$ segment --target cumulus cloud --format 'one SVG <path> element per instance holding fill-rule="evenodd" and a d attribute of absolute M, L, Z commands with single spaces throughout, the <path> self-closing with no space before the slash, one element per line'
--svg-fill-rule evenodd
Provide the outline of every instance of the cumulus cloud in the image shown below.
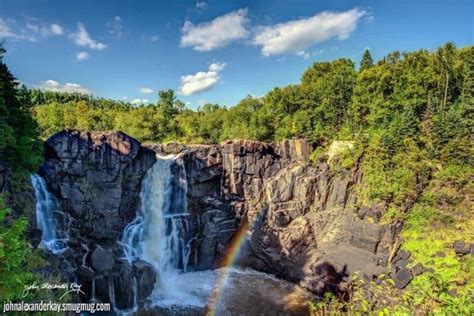
<path fill-rule="evenodd" d="M 120 16 L 116 16 L 112 21 L 107 23 L 109 33 L 118 39 L 122 38 L 123 34 L 124 35 L 122 23 L 122 19 Z"/>
<path fill-rule="evenodd" d="M 75 83 L 68 83 L 62 84 L 56 81 L 52 80 L 47 80 L 43 82 L 38 86 L 38 87 L 43 90 L 59 92 L 77 93 L 86 94 L 92 94 L 92 91 L 86 88 L 79 84 Z"/>
<path fill-rule="evenodd" d="M 314 45 L 328 40 L 332 38 L 343 40 L 349 37 L 352 32 L 356 29 L 358 23 L 364 16 L 368 16 L 368 12 L 355 8 L 350 10 L 342 12 L 333 12 L 325 11 L 310 17 L 258 28 L 253 40 L 253 44 L 261 47 L 261 52 L 263 56 L 279 55 L 286 54 L 294 54 L 306 58 L 310 56 L 307 49 Z"/>
<path fill-rule="evenodd" d="M 89 34 L 83 24 L 79 22 L 77 25 L 78 30 L 74 33 L 70 34 L 70 38 L 72 38 L 76 44 L 76 45 L 81 46 L 89 47 L 89 48 L 97 50 L 102 50 L 106 48 L 107 47 L 106 45 L 91 38 Z"/>
<path fill-rule="evenodd" d="M 211 21 L 195 25 L 191 21 L 186 21 L 182 29 L 181 46 L 184 47 L 191 47 L 195 50 L 200 52 L 209 51 L 223 47 L 234 41 L 245 38 L 249 35 L 249 31 L 244 27 L 248 20 L 247 17 L 247 9 L 240 9 L 218 17 Z"/>
<path fill-rule="evenodd" d="M 141 99 L 137 98 L 130 101 L 130 103 L 134 105 L 139 105 L 148 103 L 150 101 L 147 99 Z"/>
<path fill-rule="evenodd" d="M 200 72 L 195 73 L 197 74 L 182 76 L 181 79 L 181 87 L 178 89 L 181 94 L 186 96 L 195 94 L 206 91 L 212 88 L 219 82 L 220 78 L 220 73 L 224 68 L 226 64 L 224 63 L 213 63 L 209 66 L 208 71 Z"/>
<path fill-rule="evenodd" d="M 207 3 L 203 1 L 199 1 L 199 0 L 196 3 L 196 9 L 203 9 L 207 7 Z"/>
<path fill-rule="evenodd" d="M 89 58 L 89 54 L 87 52 L 81 51 L 76 54 L 76 60 L 81 61 L 85 60 Z"/>
<path fill-rule="evenodd" d="M 154 90 L 150 88 L 144 87 L 140 87 L 142 88 L 139 88 L 140 93 L 143 94 L 150 94 L 154 93 Z"/>

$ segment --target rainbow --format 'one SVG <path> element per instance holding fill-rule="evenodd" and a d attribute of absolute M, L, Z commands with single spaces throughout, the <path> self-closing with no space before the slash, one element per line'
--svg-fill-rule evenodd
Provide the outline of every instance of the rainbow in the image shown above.
<path fill-rule="evenodd" d="M 227 283 L 228 277 L 235 262 L 247 237 L 247 232 L 250 225 L 248 221 L 241 224 L 236 234 L 233 238 L 227 251 L 225 255 L 220 262 L 218 266 L 222 268 L 216 280 L 213 291 L 209 300 L 209 303 L 205 315 L 210 316 L 215 316 L 219 302 L 222 298 L 223 291 L 224 291 Z"/>

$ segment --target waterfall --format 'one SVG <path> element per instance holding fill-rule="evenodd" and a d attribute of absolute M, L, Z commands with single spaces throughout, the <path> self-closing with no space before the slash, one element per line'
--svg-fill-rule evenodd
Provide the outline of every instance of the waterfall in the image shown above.
<path fill-rule="evenodd" d="M 31 182 L 35 192 L 37 228 L 42 231 L 42 240 L 40 246 L 49 250 L 54 254 L 60 254 L 67 249 L 67 237 L 61 238 L 58 237 L 57 228 L 57 221 L 55 218 L 55 214 L 58 210 L 58 205 L 54 196 L 49 192 L 48 192 L 45 180 L 37 174 L 33 174 L 31 177 Z"/>
<path fill-rule="evenodd" d="M 154 291 L 152 295 L 154 302 L 165 305 L 181 304 L 185 303 L 196 304 L 196 299 L 192 294 L 187 292 L 187 285 L 180 282 L 180 275 L 186 272 L 192 240 L 186 236 L 188 232 L 187 190 L 186 172 L 182 161 L 173 155 L 164 157 L 158 156 L 155 164 L 147 173 L 143 181 L 140 196 L 140 211 L 137 217 L 125 228 L 121 242 L 124 250 L 125 257 L 130 263 L 138 259 L 145 260 L 154 267 L 157 278 Z"/>

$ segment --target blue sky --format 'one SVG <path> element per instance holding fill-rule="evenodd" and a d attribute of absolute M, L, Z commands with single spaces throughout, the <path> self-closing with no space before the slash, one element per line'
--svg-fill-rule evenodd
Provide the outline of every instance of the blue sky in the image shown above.
<path fill-rule="evenodd" d="M 353 59 L 357 64 L 364 49 L 369 48 L 376 61 L 393 50 L 407 51 L 423 48 L 431 50 L 448 41 L 454 42 L 458 47 L 474 44 L 474 1 L 327 1 L 305 0 L 226 1 L 220 0 L 178 1 L 112 1 L 84 0 L 80 1 L 0 0 L 0 34 L 8 51 L 5 60 L 16 77 L 27 85 L 52 90 L 92 92 L 96 96 L 139 102 L 146 100 L 156 102 L 156 90 L 171 88 L 177 91 L 180 99 L 193 108 L 205 102 L 233 105 L 248 94 L 261 96 L 274 87 L 298 82 L 303 71 L 314 62 L 346 57 Z"/>

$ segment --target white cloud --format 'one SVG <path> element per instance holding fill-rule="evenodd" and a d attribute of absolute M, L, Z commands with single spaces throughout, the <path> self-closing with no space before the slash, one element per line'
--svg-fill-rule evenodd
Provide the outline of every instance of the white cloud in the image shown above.
<path fill-rule="evenodd" d="M 150 101 L 147 99 L 143 99 L 135 98 L 137 99 L 133 99 L 133 100 L 129 102 L 134 105 L 139 105 L 148 103 Z"/>
<path fill-rule="evenodd" d="M 202 1 L 197 0 L 199 1 L 196 2 L 196 9 L 202 9 L 206 8 L 208 4 L 206 2 Z"/>
<path fill-rule="evenodd" d="M 6 38 L 10 38 L 18 40 L 24 40 L 34 42 L 40 37 L 46 37 L 56 35 L 62 35 L 63 33 L 62 27 L 58 24 L 47 24 L 35 18 L 30 18 L 24 25 L 20 25 L 13 20 L 12 19 L 4 20 L 0 18 L 0 37 Z"/>
<path fill-rule="evenodd" d="M 145 87 L 141 87 L 139 90 L 141 94 L 150 94 L 154 93 L 154 90 L 150 88 Z"/>
<path fill-rule="evenodd" d="M 262 46 L 261 51 L 262 55 L 266 56 L 286 54 L 295 54 L 306 58 L 309 57 L 307 49 L 314 45 L 328 40 L 332 38 L 336 38 L 343 40 L 349 37 L 352 32 L 356 29 L 357 25 L 361 18 L 368 15 L 366 11 L 355 8 L 350 10 L 342 12 L 333 12 L 325 11 L 308 18 L 299 19 L 273 25 L 269 26 L 260 27 L 257 31 L 253 41 L 253 45 Z"/>
<path fill-rule="evenodd" d="M 77 32 L 70 34 L 70 36 L 78 46 L 84 46 L 97 50 L 102 50 L 108 47 L 104 44 L 92 39 L 82 23 L 79 22 L 77 25 L 78 29 Z"/>
<path fill-rule="evenodd" d="M 212 88 L 219 82 L 220 78 L 220 73 L 224 68 L 226 64 L 224 63 L 212 63 L 206 72 L 197 72 L 196 74 L 183 76 L 181 78 L 181 87 L 178 89 L 181 94 L 186 96 L 195 94 L 206 91 Z"/>
<path fill-rule="evenodd" d="M 158 41 L 159 40 L 159 36 L 158 35 L 154 35 L 150 37 L 151 42 L 153 42 L 153 43 Z"/>
<path fill-rule="evenodd" d="M 62 35 L 64 32 L 61 26 L 58 24 L 53 23 L 53 24 L 50 25 L 51 32 L 56 35 Z"/>
<path fill-rule="evenodd" d="M 112 21 L 107 23 L 109 33 L 114 36 L 118 39 L 122 38 L 123 34 L 124 35 L 122 23 L 122 19 L 120 16 L 116 16 Z"/>
<path fill-rule="evenodd" d="M 191 21 L 186 21 L 182 29 L 181 46 L 184 47 L 191 47 L 195 50 L 200 52 L 209 51 L 225 46 L 234 41 L 248 37 L 249 31 L 244 27 L 248 20 L 247 17 L 247 9 L 240 9 L 218 17 L 211 21 L 195 25 Z"/>
<path fill-rule="evenodd" d="M 209 71 L 212 72 L 219 72 L 223 70 L 226 64 L 224 63 L 212 63 L 209 67 Z"/>
<path fill-rule="evenodd" d="M 16 38 L 20 37 L 20 36 L 12 31 L 9 26 L 7 22 L 1 18 L 0 19 L 0 37 L 7 38 Z"/>
<path fill-rule="evenodd" d="M 76 60 L 81 61 L 85 60 L 89 58 L 89 54 L 87 52 L 81 51 L 76 54 Z"/>
<path fill-rule="evenodd" d="M 41 89 L 49 91 L 63 92 L 76 93 L 89 94 L 93 94 L 91 93 L 93 92 L 77 83 L 68 83 L 62 84 L 56 81 L 52 80 L 48 80 L 43 82 L 38 86 Z"/>

